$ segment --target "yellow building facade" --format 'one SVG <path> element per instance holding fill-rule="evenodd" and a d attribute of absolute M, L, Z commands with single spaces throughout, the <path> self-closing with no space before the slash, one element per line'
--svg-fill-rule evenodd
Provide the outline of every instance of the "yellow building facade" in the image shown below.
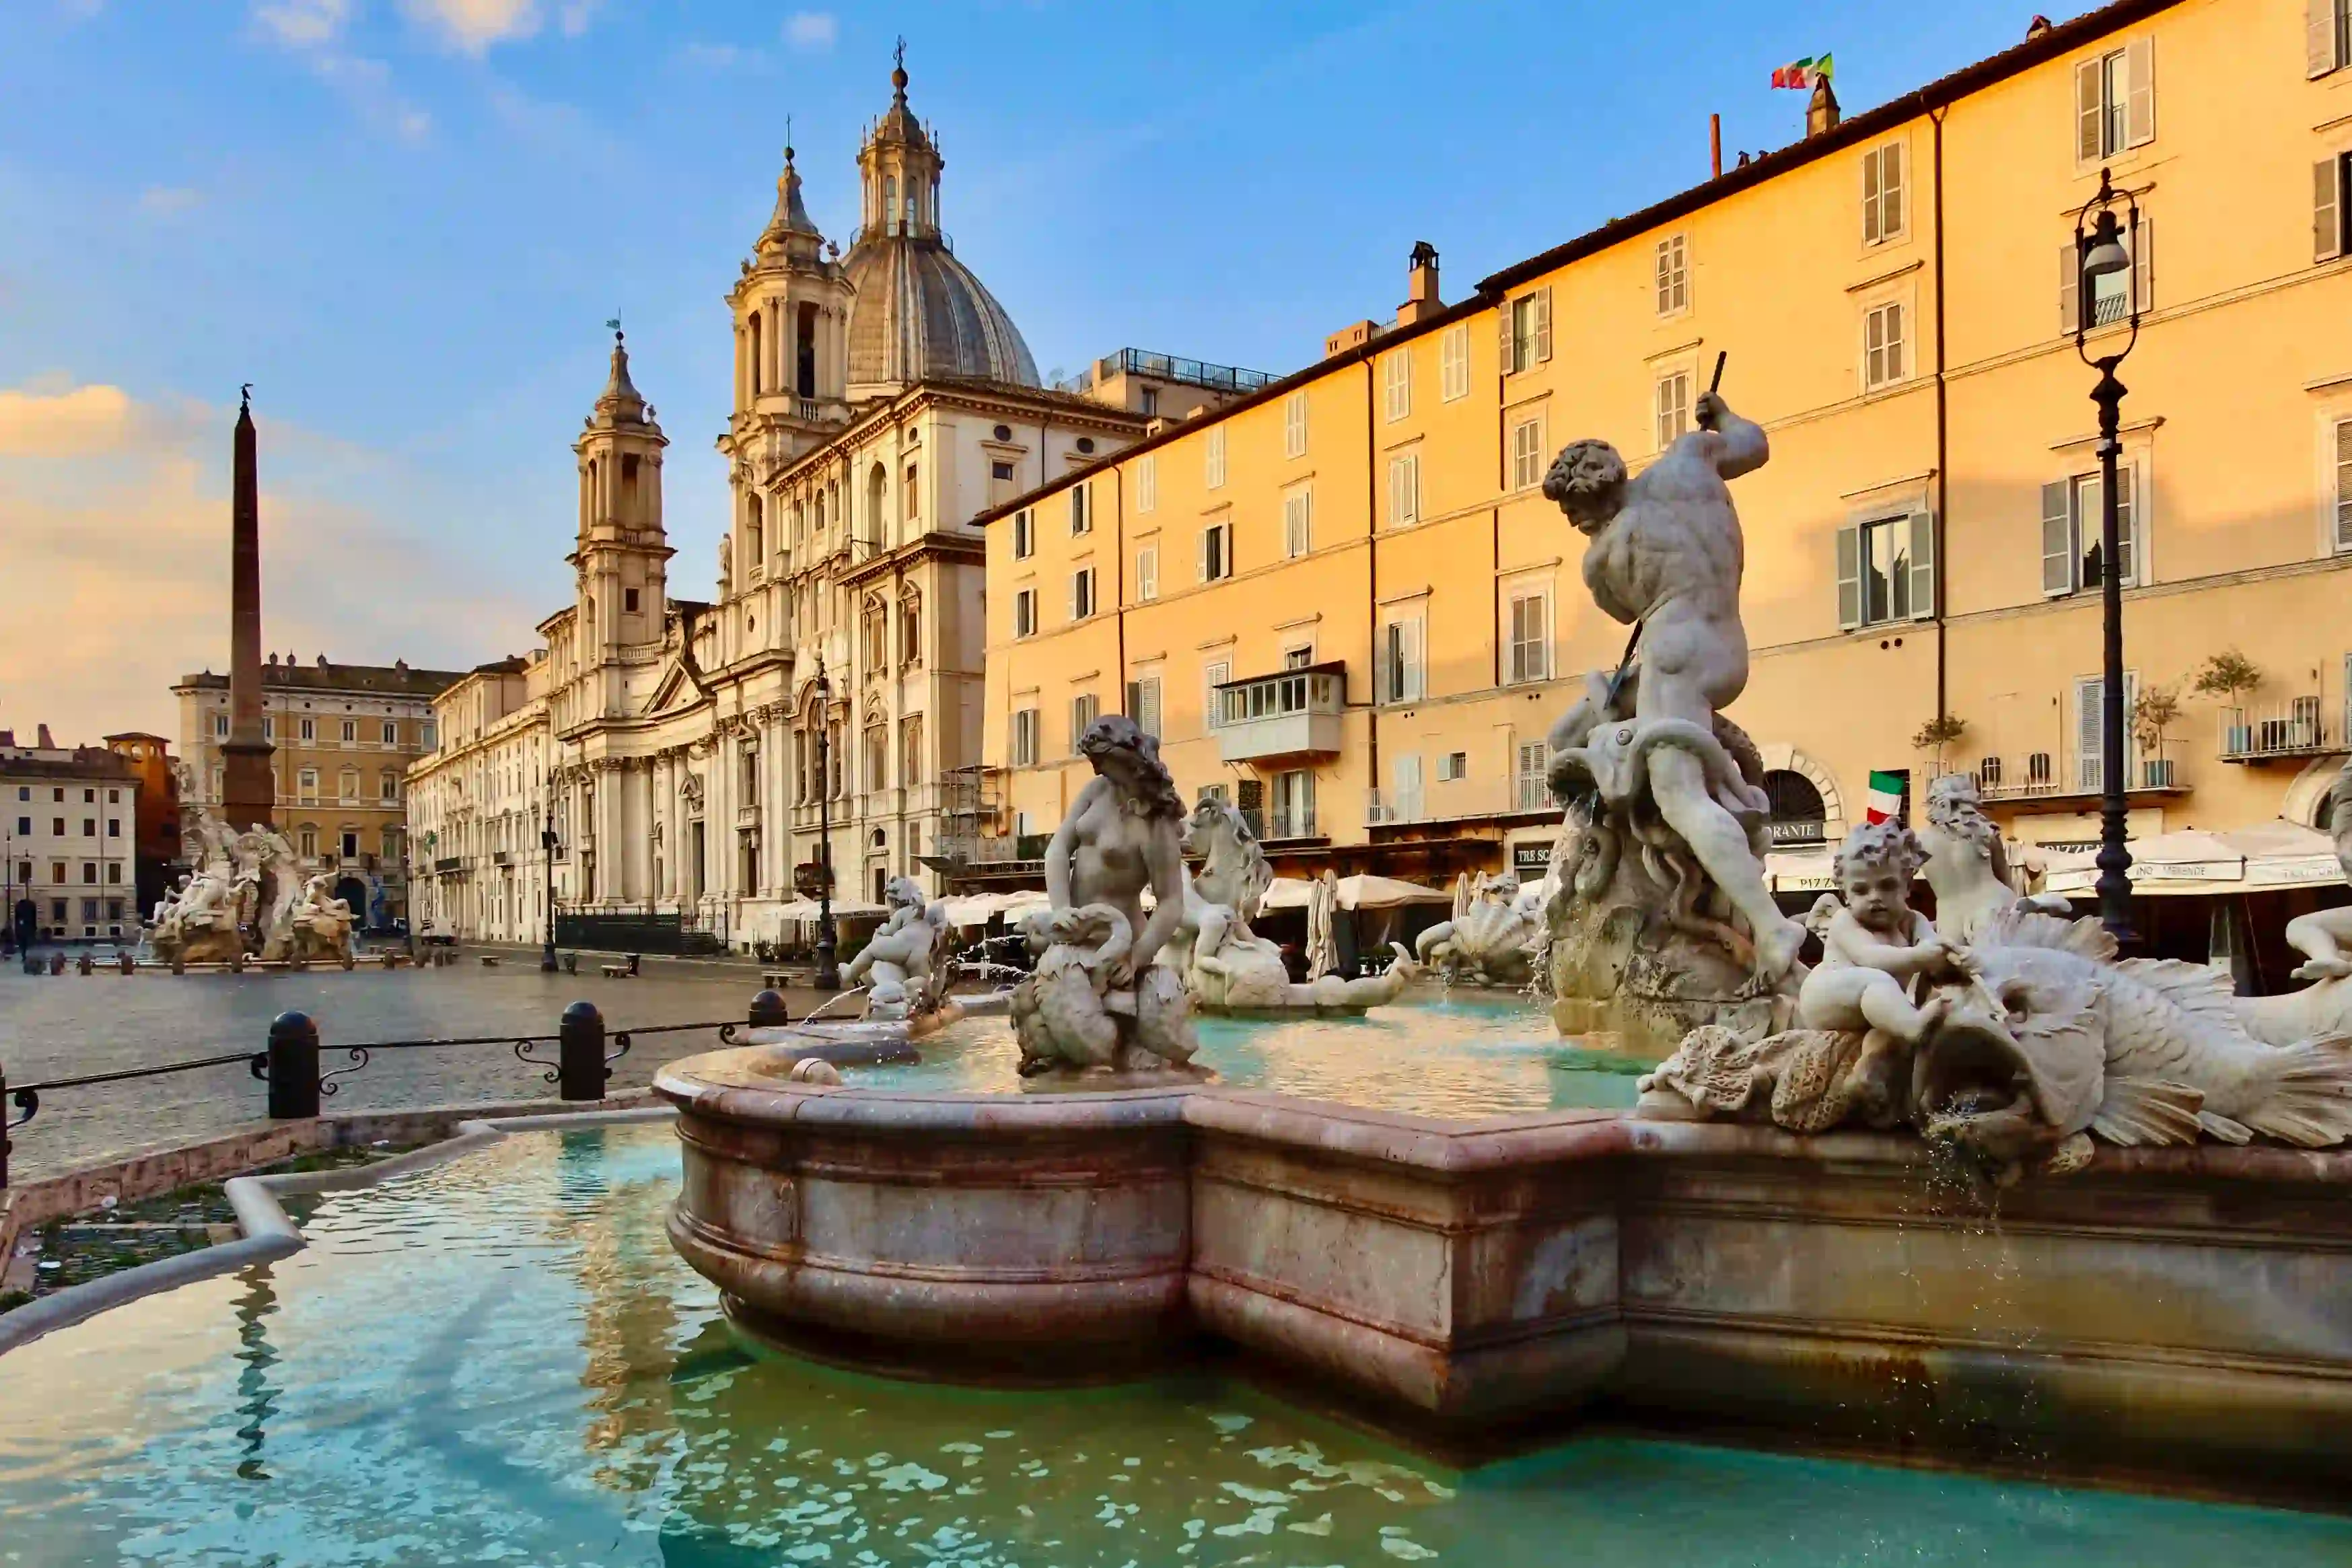
<path fill-rule="evenodd" d="M 1733 486 L 1747 539 L 1744 606 L 1754 670 L 1731 715 L 1759 741 L 1772 775 L 1780 890 L 1809 889 L 1822 852 L 1860 817 L 1869 773 L 1974 771 L 2013 837 L 2053 846 L 2095 839 L 2100 619 L 2096 414 L 2073 331 L 2087 310 L 2088 353 L 2107 353 L 2140 313 L 2122 417 L 2126 649 L 2133 689 L 2178 693 L 2179 715 L 2130 759 L 2134 834 L 2314 817 L 2345 754 L 2352 639 L 2352 296 L 2344 258 L 2352 136 L 2352 24 L 2339 0 L 2125 0 L 1488 278 L 1458 304 L 1437 304 L 1435 257 L 1416 252 L 1410 300 L 1391 326 L 1336 334 L 1327 359 L 1250 398 L 1184 422 L 988 513 L 985 757 L 999 780 L 999 837 L 971 870 L 1015 877 L 1089 773 L 1072 743 L 1091 714 L 1126 708 L 1153 729 L 1187 797 L 1215 788 L 1257 809 L 1277 865 L 1417 874 L 1542 866 L 1559 816 L 1543 789 L 1544 734 L 1591 671 L 1617 666 L 1628 631 L 1595 608 L 1580 576 L 1584 542 L 1538 488 L 1553 455 L 1572 438 L 1605 437 L 1637 471 L 1682 430 L 1721 357 L 1727 401 L 1769 433 L 1771 462 Z M 2105 169 L 2138 206 L 2131 269 L 2077 299 L 2074 224 Z M 2193 689 L 2213 656 L 2237 652 L 2260 682 L 2217 697 Z"/>

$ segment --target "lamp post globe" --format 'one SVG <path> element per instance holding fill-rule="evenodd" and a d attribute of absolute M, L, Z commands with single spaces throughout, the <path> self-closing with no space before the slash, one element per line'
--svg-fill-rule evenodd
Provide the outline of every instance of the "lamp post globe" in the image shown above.
<path fill-rule="evenodd" d="M 2121 403 L 2127 390 L 2116 373 L 2136 345 L 2141 303 L 2127 243 L 2136 243 L 2140 226 L 2135 196 L 2114 190 L 2108 170 L 2102 169 L 2098 192 L 2075 216 L 2077 270 L 2074 334 L 2079 357 L 2099 375 L 2090 395 L 2099 413 L 2097 451 L 2101 464 L 2099 572 L 2102 614 L 2102 674 L 2100 709 L 2101 833 L 2096 889 L 2102 924 L 2122 948 L 2134 942 L 2127 838 L 2126 724 L 2122 617 L 2122 542 L 2118 482 Z M 2126 333 L 2095 355 L 2087 341 L 2091 329 L 2114 324 L 2116 314 L 2102 317 L 2097 285 L 2101 279 L 2122 277 Z M 2126 208 L 2120 221 L 2116 209 L 2119 200 Z"/>

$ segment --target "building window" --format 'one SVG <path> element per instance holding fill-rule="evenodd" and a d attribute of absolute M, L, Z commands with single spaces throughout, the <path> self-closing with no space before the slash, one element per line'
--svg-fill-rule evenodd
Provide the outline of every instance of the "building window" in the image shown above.
<path fill-rule="evenodd" d="M 1156 675 L 1129 681 L 1127 690 L 1127 712 L 1144 732 L 1157 737 L 1160 734 L 1161 714 L 1160 680 Z"/>
<path fill-rule="evenodd" d="M 341 722 L 341 741 L 347 744 L 356 743 L 356 721 L 347 720 Z"/>
<path fill-rule="evenodd" d="M 1382 363 L 1382 377 L 1385 419 L 1396 423 L 1411 414 L 1411 350 L 1402 348 L 1384 357 Z"/>
<path fill-rule="evenodd" d="M 900 779 L 910 786 L 928 776 L 930 771 L 925 764 L 923 747 L 922 717 L 919 714 L 906 717 L 899 723 Z"/>
<path fill-rule="evenodd" d="M 121 837 L 119 818 L 110 817 L 107 819 L 106 835 L 110 837 Z"/>
<path fill-rule="evenodd" d="M 2306 0 L 2307 77 L 2316 79 L 2352 64 L 2352 0 Z"/>
<path fill-rule="evenodd" d="M 1437 773 L 1438 782 L 1458 782 L 1466 777 L 1466 766 L 1467 755 L 1465 752 L 1454 752 L 1443 754 L 1440 758 Z"/>
<path fill-rule="evenodd" d="M 1389 462 L 1389 521 L 1391 528 L 1410 527 L 1419 522 L 1421 503 L 1417 451 L 1394 455 Z"/>
<path fill-rule="evenodd" d="M 1691 374 L 1686 370 L 1677 370 L 1659 375 L 1655 384 L 1654 408 L 1655 413 L 1654 432 L 1656 448 L 1662 451 L 1689 430 Z"/>
<path fill-rule="evenodd" d="M 320 783 L 319 771 L 313 768 L 305 768 L 299 771 L 298 777 L 299 798 L 304 803 L 316 803 Z"/>
<path fill-rule="evenodd" d="M 1037 629 L 1036 592 L 1034 588 L 1022 588 L 1013 595 L 1013 636 L 1017 638 L 1025 638 L 1034 635 Z"/>
<path fill-rule="evenodd" d="M 1520 374 L 1550 358 L 1549 291 L 1548 286 L 1513 300 L 1504 315 L 1504 361 L 1509 374 Z M 1465 378 L 1466 390 L 1466 343 Z"/>
<path fill-rule="evenodd" d="M 1866 310 L 1864 326 L 1864 382 L 1865 390 L 1876 390 L 1905 379 L 1906 373 L 1904 306 L 1898 301 L 1890 301 Z"/>
<path fill-rule="evenodd" d="M 869 670 L 881 670 L 887 667 L 887 612 L 880 599 L 869 596 L 861 605 L 860 626 L 865 667 Z"/>
<path fill-rule="evenodd" d="M 2076 789 L 2095 791 L 2104 787 L 2105 733 L 2103 721 L 2105 687 L 2102 676 L 2080 677 L 2074 681 L 2077 746 Z M 2128 718 L 2137 698 L 2137 671 L 2123 671 L 2123 700 L 2126 721 L 2125 727 L 2125 778 L 2128 788 L 2133 769 L 2132 752 L 2135 749 Z"/>
<path fill-rule="evenodd" d="M 1204 484 L 1209 489 L 1222 488 L 1225 481 L 1225 431 L 1222 425 L 1209 430 L 1204 444 Z"/>
<path fill-rule="evenodd" d="M 1069 525 L 1071 534 L 1077 535 L 1091 531 L 1091 520 L 1088 508 L 1088 488 L 1081 483 L 1069 491 Z"/>
<path fill-rule="evenodd" d="M 1514 422 L 1512 426 L 1510 442 L 1511 488 L 1516 490 L 1529 489 L 1540 484 L 1546 466 L 1543 447 L 1543 422 L 1540 415 Z"/>
<path fill-rule="evenodd" d="M 919 665 L 922 662 L 921 601 L 919 594 L 910 589 L 902 597 L 899 604 L 899 659 L 901 666 Z"/>
<path fill-rule="evenodd" d="M 380 772 L 380 798 L 387 803 L 398 800 L 398 775 L 394 770 L 386 769 Z"/>
<path fill-rule="evenodd" d="M 1070 755 L 1079 755 L 1079 743 L 1087 730 L 1094 723 L 1099 713 L 1099 700 L 1096 695 L 1089 693 L 1072 698 L 1070 708 Z"/>
<path fill-rule="evenodd" d="M 1549 589 L 1516 593 L 1510 600 L 1509 678 L 1512 683 L 1540 681 L 1550 679 L 1551 608 Z"/>
<path fill-rule="evenodd" d="M 1285 401 L 1284 415 L 1285 452 L 1287 458 L 1297 458 L 1306 455 L 1307 447 L 1307 395 L 1302 390 L 1289 395 Z"/>
<path fill-rule="evenodd" d="M 866 725 L 861 735 L 861 763 L 864 788 L 869 792 L 880 791 L 888 787 L 887 731 L 878 721 Z"/>
<path fill-rule="evenodd" d="M 1275 838 L 1307 837 L 1316 835 L 1314 773 L 1303 769 L 1279 773 L 1275 776 L 1273 812 L 1268 837 Z"/>
<path fill-rule="evenodd" d="M 1228 522 L 1218 522 L 1204 528 L 1198 536 L 1198 581 L 1207 583 L 1229 578 L 1234 571 L 1232 525 Z"/>
<path fill-rule="evenodd" d="M 1073 622 L 1087 619 L 1097 612 L 1096 573 L 1094 567 L 1088 566 L 1072 574 L 1069 588 L 1069 617 Z"/>
<path fill-rule="evenodd" d="M 2045 595 L 2054 596 L 2097 588 L 2103 584 L 2104 495 L 2101 475 L 2093 472 L 2042 486 L 2042 587 Z M 2121 584 L 2136 585 L 2137 494 L 2134 471 L 2128 465 L 2117 467 L 2118 552 Z"/>
<path fill-rule="evenodd" d="M 1209 661 L 1203 665 L 1204 710 L 1207 729 L 1218 728 L 1222 721 L 1218 688 L 1231 680 L 1231 660 Z"/>
<path fill-rule="evenodd" d="M 2334 468 L 2336 481 L 2334 513 L 2334 543 L 2338 552 L 2352 552 L 2352 419 L 2335 421 L 2332 427 Z"/>
<path fill-rule="evenodd" d="M 1409 616 L 1394 616 L 1384 624 L 1380 643 L 1376 686 L 1381 702 L 1392 704 L 1420 700 L 1425 694 L 1423 652 L 1424 627 L 1423 616 L 1418 611 Z"/>
<path fill-rule="evenodd" d="M 919 497 L 919 464 L 910 462 L 905 466 L 903 474 L 902 508 L 904 520 L 908 522 L 918 521 L 920 516 Z"/>
<path fill-rule="evenodd" d="M 313 719 L 305 716 L 299 721 L 299 736 L 302 742 L 311 742 L 315 740 L 315 723 Z"/>
<path fill-rule="evenodd" d="M 1546 775 L 1548 764 L 1548 743 L 1538 742 L 1518 743 L 1515 749 L 1514 789 L 1516 807 L 1522 812 L 1546 809 L 1550 805 Z"/>
<path fill-rule="evenodd" d="M 624 609 L 625 613 L 638 613 L 640 606 L 640 590 L 633 587 L 625 589 L 624 595 Z"/>
<path fill-rule="evenodd" d="M 121 880 L 121 864 L 118 861 L 107 863 L 106 880 L 110 884 L 120 884 Z"/>
<path fill-rule="evenodd" d="M 997 482 L 1012 482 L 1015 477 L 1014 466 L 1011 461 L 995 460 L 991 463 L 991 473 L 992 480 Z"/>
<path fill-rule="evenodd" d="M 354 828 L 346 827 L 339 834 L 339 850 L 341 858 L 345 860 L 356 859 L 360 854 L 358 831 Z"/>
<path fill-rule="evenodd" d="M 383 723 L 381 729 L 381 744 L 389 747 L 397 745 L 397 727 L 395 722 L 388 721 Z"/>
<path fill-rule="evenodd" d="M 1013 557 L 1016 560 L 1026 560 L 1034 554 L 1034 538 L 1031 513 L 1026 508 L 1013 513 Z"/>
<path fill-rule="evenodd" d="M 1135 557 L 1135 593 L 1139 602 L 1156 600 L 1158 594 L 1157 574 L 1158 555 L 1156 543 L 1138 549 Z"/>
<path fill-rule="evenodd" d="M 1311 550 L 1311 489 L 1301 488 L 1286 493 L 1284 498 L 1285 550 L 1286 557 L 1294 559 L 1306 555 Z"/>
<path fill-rule="evenodd" d="M 1932 519 L 1926 511 L 1852 525 L 1840 530 L 1837 536 L 1838 604 L 1841 628 L 1845 629 L 1898 620 L 1929 617 L 1934 614 Z"/>
<path fill-rule="evenodd" d="M 2352 190 L 2352 153 L 2338 153 L 2314 164 L 2314 202 L 2313 223 L 2315 263 L 2339 259 L 2352 245 L 2352 204 L 2346 201 L 2347 190 Z M 2352 0 L 2338 0 L 2340 4 L 2352 7 Z"/>
<path fill-rule="evenodd" d="M 1654 249 L 1655 310 L 1661 316 L 1677 314 L 1688 308 L 1686 237 L 1675 235 L 1657 241 Z"/>
<path fill-rule="evenodd" d="M 1311 667 L 1314 661 L 1314 651 L 1311 644 L 1285 647 L 1282 656 L 1282 668 L 1286 670 L 1300 669 Z"/>
<path fill-rule="evenodd" d="M 1461 323 L 1447 329 L 1440 337 L 1441 384 L 1441 399 L 1449 402 L 1465 396 L 1469 391 L 1468 324 Z"/>
<path fill-rule="evenodd" d="M 1156 454 L 1147 454 L 1138 460 L 1135 468 L 1136 490 L 1136 509 L 1139 513 L 1149 513 L 1156 510 Z"/>
<path fill-rule="evenodd" d="M 2150 142 L 2155 135 L 2153 96 L 2153 39 L 2143 37 L 2125 47 L 2080 62 L 2076 68 L 2077 131 L 2076 161 L 2090 163 Z"/>
<path fill-rule="evenodd" d="M 1863 236 L 1865 246 L 1875 246 L 1902 237 L 1906 231 L 1905 184 L 1902 143 L 1896 141 L 1864 153 L 1863 159 Z"/>
<path fill-rule="evenodd" d="M 276 736 L 274 716 L 265 715 L 262 721 L 263 736 L 265 740 L 275 740 Z"/>
<path fill-rule="evenodd" d="M 215 715 L 213 721 L 213 732 L 216 738 L 225 738 L 230 733 L 230 722 L 229 716 L 224 713 Z"/>
<path fill-rule="evenodd" d="M 81 836 L 87 837 L 98 837 L 96 818 L 84 818 L 82 822 Z"/>

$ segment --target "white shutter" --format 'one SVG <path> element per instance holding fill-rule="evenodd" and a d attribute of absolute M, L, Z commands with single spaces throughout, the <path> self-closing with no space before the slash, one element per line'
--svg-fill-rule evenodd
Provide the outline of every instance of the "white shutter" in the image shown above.
<path fill-rule="evenodd" d="M 1206 583 L 1209 579 L 1210 530 L 1202 529 L 1197 539 L 1196 582 Z"/>
<path fill-rule="evenodd" d="M 1426 679 L 1423 658 L 1423 622 L 1418 616 L 1403 624 L 1407 694 L 1411 700 L 1419 700 L 1426 695 Z"/>
<path fill-rule="evenodd" d="M 2096 790 L 2103 786 L 2103 684 L 2099 678 L 2077 679 L 2075 689 L 2077 717 L 2077 788 Z"/>
<path fill-rule="evenodd" d="M 2135 469 L 2133 464 L 2119 461 L 2116 475 L 2116 493 L 2118 527 L 2116 567 L 2120 584 L 2128 586 L 2138 586 L 2137 494 Z"/>
<path fill-rule="evenodd" d="M 1498 342 L 1498 364 L 1501 374 L 1508 375 L 1517 368 L 1513 358 L 1515 304 L 1507 299 L 1497 306 Z"/>
<path fill-rule="evenodd" d="M 2142 213 L 2137 219 L 2130 248 L 2132 269 L 2133 308 L 2144 315 L 2154 309 L 2152 216 Z"/>
<path fill-rule="evenodd" d="M 1082 576 L 1075 573 L 1069 580 L 1067 594 L 1067 618 L 1073 622 L 1080 618 L 1079 603 L 1079 584 Z"/>
<path fill-rule="evenodd" d="M 2104 112 L 2101 61 L 2095 58 L 2077 64 L 2075 79 L 2077 110 L 2077 135 L 2076 160 L 2081 163 L 2095 162 L 2101 157 Z"/>
<path fill-rule="evenodd" d="M 1922 510 L 1912 514 L 1909 521 L 1910 595 L 1912 618 L 1916 620 L 1933 619 L 1936 614 L 1936 574 L 1938 566 L 1935 557 L 1935 542 L 1932 513 Z"/>
<path fill-rule="evenodd" d="M 1551 335 L 1549 315 L 1550 288 L 1547 286 L 1537 291 L 1534 297 L 1534 355 L 1537 363 L 1547 363 L 1551 356 Z"/>
<path fill-rule="evenodd" d="M 2071 510 L 2071 483 L 2062 480 L 2042 486 L 2042 590 L 2045 595 L 2063 595 L 2074 591 L 2074 557 Z"/>
<path fill-rule="evenodd" d="M 1383 625 L 1375 641 L 1374 658 L 1374 700 L 1376 704 L 1384 703 L 1390 700 L 1393 662 L 1393 643 L 1395 637 L 1395 626 L 1391 623 Z"/>
<path fill-rule="evenodd" d="M 2081 306 L 2081 252 L 2074 240 L 2062 243 L 2060 304 L 2062 335 L 2071 335 L 2078 330 Z"/>
<path fill-rule="evenodd" d="M 1882 194 L 1880 223 L 1885 237 L 1891 238 L 1904 232 L 1906 226 L 1904 204 L 1905 195 L 1904 143 L 1897 142 L 1882 148 L 1880 181 Z"/>
<path fill-rule="evenodd" d="M 2156 137 L 2153 68 L 2153 36 L 2135 39 L 2126 48 L 2126 74 L 2128 85 L 2126 115 L 2126 146 L 2133 149 L 2151 142 Z"/>
<path fill-rule="evenodd" d="M 1835 538 L 1838 623 L 1842 630 L 1851 630 L 1860 626 L 1862 618 L 1861 579 L 1861 531 L 1857 524 L 1838 529 Z"/>
<path fill-rule="evenodd" d="M 2306 0 L 2306 77 L 2315 79 L 2328 74 L 2336 68 L 2336 27 L 2335 16 L 2335 0 Z"/>
<path fill-rule="evenodd" d="M 1136 470 L 1137 489 L 1137 509 L 1139 512 L 1150 512 L 1156 509 L 1156 454 L 1147 454 L 1139 460 Z"/>
<path fill-rule="evenodd" d="M 2343 157 L 2333 156 L 2314 164 L 2314 215 L 2313 225 L 2315 262 L 2331 261 L 2343 254 Z"/>
<path fill-rule="evenodd" d="M 1876 149 L 1864 153 L 1862 161 L 1863 186 L 1863 236 L 1865 245 L 1874 245 L 1883 240 L 1880 214 L 1880 159 Z"/>
<path fill-rule="evenodd" d="M 2334 427 L 2336 467 L 2336 519 L 2335 542 L 2337 549 L 2352 551 L 2352 418 L 2336 422 Z M 2347 688 L 2347 703 L 2352 703 L 2352 688 Z"/>

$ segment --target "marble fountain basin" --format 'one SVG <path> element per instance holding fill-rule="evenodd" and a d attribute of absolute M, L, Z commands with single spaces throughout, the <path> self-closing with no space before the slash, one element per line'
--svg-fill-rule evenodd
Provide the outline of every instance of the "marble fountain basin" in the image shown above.
<path fill-rule="evenodd" d="M 677 1109 L 684 1174 L 668 1236 L 745 1327 L 803 1350 L 890 1373 L 971 1381 L 1082 1381 L 1126 1373 L 1221 1341 L 1287 1384 L 1311 1387 L 1403 1433 L 1482 1447 L 1602 1415 L 1689 1427 L 1777 1427 L 1818 1443 L 2247 1492 L 2341 1495 L 2352 1452 L 2352 1156 L 2262 1148 L 2102 1152 L 2089 1171 L 2007 1191 L 1994 1211 L 1913 1140 L 1859 1133 L 1801 1140 L 1760 1128 L 1638 1121 L 1604 1110 L 1564 1110 L 1457 1122 L 1221 1085 L 1034 1096 L 791 1084 L 788 1055 L 751 1046 L 677 1061 L 654 1085 Z"/>

